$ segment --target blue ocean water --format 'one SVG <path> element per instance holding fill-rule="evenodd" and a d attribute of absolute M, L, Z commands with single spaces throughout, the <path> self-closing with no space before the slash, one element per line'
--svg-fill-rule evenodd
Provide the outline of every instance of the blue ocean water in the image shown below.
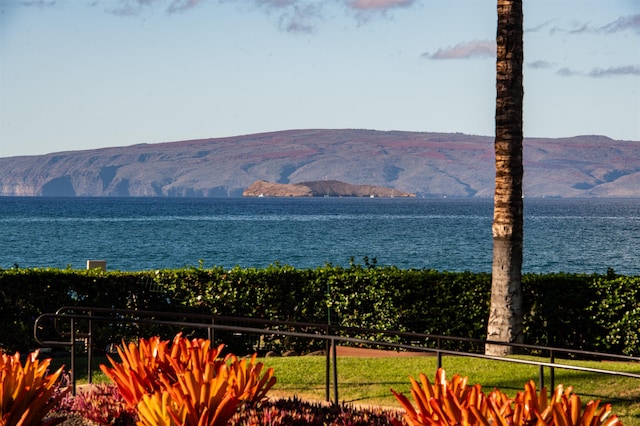
<path fill-rule="evenodd" d="M 0 197 L 0 268 L 25 267 L 85 268 L 87 259 L 105 259 L 109 270 L 138 271 L 190 266 L 261 267 L 277 262 L 300 268 L 313 268 L 329 264 L 347 266 L 351 258 L 360 264 L 365 256 L 381 265 L 392 265 L 402 268 L 428 268 L 451 271 L 490 272 L 492 252 L 491 226 L 493 203 L 486 199 L 318 198 L 78 198 Z M 621 274 L 640 275 L 640 199 L 525 199 L 524 272 L 550 272 L 605 273 L 609 267 Z"/>

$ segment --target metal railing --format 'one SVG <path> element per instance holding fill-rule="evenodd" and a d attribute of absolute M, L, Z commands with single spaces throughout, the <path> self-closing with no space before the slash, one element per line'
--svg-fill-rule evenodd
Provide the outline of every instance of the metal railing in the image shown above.
<path fill-rule="evenodd" d="M 74 396 L 76 391 L 76 348 L 80 343 L 86 347 L 88 381 L 92 384 L 93 344 L 94 324 L 98 323 L 150 325 L 160 325 L 192 330 L 206 330 L 208 340 L 215 341 L 215 330 L 232 332 L 240 335 L 277 336 L 286 336 L 304 339 L 324 340 L 325 344 L 326 367 L 325 374 L 325 395 L 327 401 L 331 401 L 330 390 L 333 382 L 333 403 L 338 403 L 337 343 L 364 345 L 416 352 L 433 353 L 437 358 L 437 367 L 441 368 L 443 355 L 463 356 L 535 366 L 539 368 L 539 387 L 544 388 L 544 369 L 549 368 L 551 388 L 555 388 L 555 369 L 561 369 L 634 378 L 640 379 L 640 374 L 557 363 L 556 358 L 559 354 L 574 355 L 591 358 L 632 362 L 640 362 L 640 357 L 544 346 L 511 343 L 469 338 L 353 327 L 345 327 L 329 324 L 271 320 L 247 317 L 237 317 L 190 313 L 65 306 L 52 313 L 46 313 L 39 316 L 34 322 L 34 338 L 40 346 L 70 347 L 70 373 Z M 489 355 L 442 348 L 442 342 L 464 342 L 477 345 L 499 345 L 539 352 L 548 352 L 549 362 Z M 391 336 L 409 343 L 400 343 L 362 338 L 347 337 L 349 335 Z M 41 335 L 46 328 L 47 323 L 52 324 L 56 334 L 63 340 L 46 340 Z M 292 329 L 316 330 L 317 332 L 281 330 L 282 326 Z M 253 325 L 247 326 L 229 325 L 224 323 L 240 323 Z M 420 342 L 431 343 L 434 347 L 420 344 Z M 86 324 L 84 331 L 78 327 L 82 324 Z M 69 326 L 65 330 L 62 326 L 62 322 Z"/>

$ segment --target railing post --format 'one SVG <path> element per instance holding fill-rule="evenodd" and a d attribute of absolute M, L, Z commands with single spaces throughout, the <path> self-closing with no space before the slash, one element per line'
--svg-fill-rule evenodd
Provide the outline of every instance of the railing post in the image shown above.
<path fill-rule="evenodd" d="M 330 394 L 331 372 L 331 353 L 333 349 L 331 340 L 328 338 L 325 342 L 325 351 L 326 355 L 325 370 L 325 398 L 326 402 L 330 402 L 331 399 Z M 327 338 L 331 333 L 331 327 L 330 320 L 325 329 Z"/>
<path fill-rule="evenodd" d="M 539 389 L 543 389 L 544 387 L 544 367 L 543 365 L 539 365 Z"/>
<path fill-rule="evenodd" d="M 550 378 L 551 390 L 550 388 L 551 393 L 554 391 L 555 387 L 555 369 L 554 367 L 550 367 Z M 550 362 L 551 364 L 555 363 L 555 354 L 553 350 L 550 350 Z"/>
<path fill-rule="evenodd" d="M 214 343 L 215 332 L 213 326 L 215 326 L 215 318 L 214 320 L 212 317 L 211 322 L 212 327 L 208 327 L 207 330 L 208 339 L 211 343 L 212 347 Z"/>
<path fill-rule="evenodd" d="M 71 343 L 70 347 L 71 353 L 70 352 L 71 362 L 70 360 L 71 366 L 71 371 L 70 371 L 72 386 L 72 395 L 75 396 L 76 394 L 76 371 L 75 342 L 75 319 L 71 317 L 70 332 Z"/>
<path fill-rule="evenodd" d="M 333 357 L 333 373 L 334 395 L 334 405 L 338 405 L 339 404 L 338 393 L 338 386 L 337 363 L 337 350 L 335 342 L 335 338 L 334 340 L 332 337 L 331 342 Z"/>
<path fill-rule="evenodd" d="M 92 342 L 92 338 L 93 322 L 91 318 L 92 314 L 92 311 L 89 311 L 89 317 L 87 341 L 87 371 L 88 383 L 91 384 L 92 382 L 92 365 L 93 359 Z"/>
<path fill-rule="evenodd" d="M 325 348 L 326 355 L 325 378 L 325 399 L 328 403 L 330 400 L 330 376 L 331 362 L 330 360 L 332 347 L 330 342 L 327 338 L 326 343 L 326 350 Z M 328 336 L 328 331 L 327 334 Z"/>
<path fill-rule="evenodd" d="M 441 348 L 441 339 L 439 336 L 437 339 L 437 349 L 438 349 L 436 353 L 437 355 L 437 367 L 438 369 L 442 368 L 442 354 L 440 350 Z"/>

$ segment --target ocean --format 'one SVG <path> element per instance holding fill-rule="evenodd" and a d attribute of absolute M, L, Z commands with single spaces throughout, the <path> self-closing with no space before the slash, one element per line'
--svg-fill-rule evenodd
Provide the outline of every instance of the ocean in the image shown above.
<path fill-rule="evenodd" d="M 322 198 L 78 198 L 0 197 L 0 269 L 43 267 L 85 269 L 87 259 L 106 260 L 108 270 L 135 271 L 190 267 L 264 267 L 276 263 L 302 268 L 316 268 L 327 264 L 348 266 L 351 260 L 363 265 L 365 257 L 381 266 L 452 271 L 490 272 L 492 255 L 491 227 L 493 204 L 490 199 Z M 525 199 L 524 272 L 606 273 L 609 267 L 623 275 L 640 275 L 640 199 Z"/>

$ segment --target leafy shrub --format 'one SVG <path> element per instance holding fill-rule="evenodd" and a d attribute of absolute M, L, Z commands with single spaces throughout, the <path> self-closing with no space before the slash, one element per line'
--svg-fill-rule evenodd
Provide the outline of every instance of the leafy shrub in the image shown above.
<path fill-rule="evenodd" d="M 589 308 L 599 297 L 596 288 L 599 277 L 595 275 L 555 273 L 557 274 L 525 274 L 522 279 L 524 296 L 524 302 L 523 311 L 527 313 L 523 321 L 527 343 L 548 346 L 572 348 L 584 350 L 599 350 L 595 344 L 597 337 L 608 333 L 603 323 L 598 324 L 597 317 Z M 558 306 L 562 306 L 562 315 L 557 314 Z"/>
<path fill-rule="evenodd" d="M 56 383 L 64 368 L 62 367 L 52 374 L 48 374 L 48 369 L 51 359 L 45 359 L 41 363 L 38 359 L 38 350 L 28 355 L 23 367 L 20 360 L 20 355 L 17 351 L 14 355 L 0 354 L 0 426 L 22 425 L 26 426 L 39 425 L 53 425 L 62 422 L 64 418 L 44 419 L 49 412 L 69 389 L 56 393 L 58 389 Z"/>
<path fill-rule="evenodd" d="M 367 263 L 363 266 L 352 262 L 348 268 L 327 265 L 313 269 L 300 269 L 276 264 L 263 269 L 236 267 L 228 270 L 220 267 L 134 272 L 40 269 L 0 269 L 0 293 L 4 303 L 0 303 L 0 346 L 12 352 L 34 347 L 32 323 L 41 313 L 55 312 L 60 306 L 89 306 L 175 312 L 177 318 L 184 312 L 327 324 L 478 338 L 485 338 L 490 292 L 490 273 L 442 272 L 434 270 L 407 270 Z M 640 334 L 636 325 L 640 315 L 640 277 L 623 277 L 610 272 L 606 274 L 525 274 L 522 278 L 525 316 L 523 320 L 526 343 L 630 354 L 640 354 Z M 95 323 L 92 332 L 94 348 L 101 349 L 114 342 L 154 335 L 169 339 L 180 330 L 155 325 L 141 324 L 132 325 Z M 266 336 L 262 341 L 278 352 L 293 349 L 300 354 L 323 348 L 323 342 L 290 337 Z M 254 352 L 258 340 L 254 335 L 235 341 L 231 331 L 215 331 L 216 343 L 224 342 L 232 352 L 241 355 Z M 446 349 L 475 349 L 450 342 Z M 557 315 L 557 305 L 563 306 L 563 315 Z M 79 331 L 86 332 L 86 323 L 77 326 Z M 51 328 L 49 338 L 59 338 Z"/>
<path fill-rule="evenodd" d="M 594 281 L 594 291 L 595 295 L 588 310 L 600 328 L 605 331 L 597 335 L 596 339 L 599 344 L 607 350 L 619 352 L 632 356 L 640 356 L 640 330 L 638 326 L 640 322 L 640 287 L 638 279 L 629 277 L 615 277 L 608 279 L 600 278 Z"/>
<path fill-rule="evenodd" d="M 467 387 L 467 379 L 455 374 L 451 381 L 445 380 L 445 371 L 438 368 L 433 386 L 424 374 L 420 374 L 420 383 L 411 377 L 411 391 L 417 410 L 406 397 L 392 390 L 395 397 L 406 410 L 405 421 L 411 426 L 434 425 L 477 425 L 488 426 L 494 424 L 506 426 L 550 425 L 557 426 L 609 426 L 622 425 L 616 415 L 612 415 L 610 403 L 598 408 L 600 401 L 590 401 L 583 410 L 579 396 L 572 393 L 571 387 L 564 390 L 562 385 L 558 386 L 552 396 L 548 400 L 545 388 L 538 394 L 533 380 L 526 384 L 524 392 L 519 392 L 513 400 L 497 389 L 485 396 L 479 384 Z M 397 420 L 396 425 L 402 424 Z"/>

